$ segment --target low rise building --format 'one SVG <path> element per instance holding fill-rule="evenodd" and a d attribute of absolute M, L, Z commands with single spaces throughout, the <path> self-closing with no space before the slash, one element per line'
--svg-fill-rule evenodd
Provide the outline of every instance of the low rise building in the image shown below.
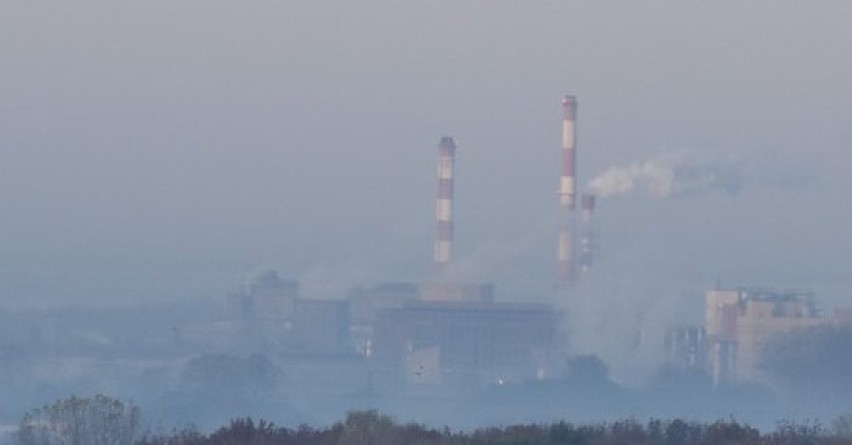
<path fill-rule="evenodd" d="M 496 383 L 546 377 L 551 367 L 551 361 L 560 314 L 548 305 L 516 303 L 481 302 L 450 302 L 420 301 L 407 304 L 403 307 L 381 311 L 377 318 L 373 343 L 374 356 L 377 361 L 391 365 L 402 365 L 407 373 L 407 381 L 415 383 L 433 383 L 457 379 Z"/>

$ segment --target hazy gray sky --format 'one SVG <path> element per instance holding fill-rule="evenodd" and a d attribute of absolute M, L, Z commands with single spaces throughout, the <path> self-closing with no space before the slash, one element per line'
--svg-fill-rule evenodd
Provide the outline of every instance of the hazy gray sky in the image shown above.
<path fill-rule="evenodd" d="M 579 96 L 579 169 L 584 183 L 611 164 L 627 164 L 671 151 L 705 152 L 734 158 L 745 164 L 745 188 L 737 195 L 714 193 L 662 200 L 616 199 L 600 202 L 601 246 L 609 277 L 701 280 L 850 290 L 848 254 L 852 251 L 849 202 L 852 128 L 852 50 L 852 3 L 845 1 L 642 1 L 603 2 L 369 1 L 57 1 L 2 0 L 0 11 L 0 259 L 6 267 L 2 299 L 35 292 L 31 282 L 25 291 L 8 284 L 11 278 L 26 288 L 30 272 L 11 272 L 24 261 L 54 264 L 58 275 L 76 265 L 236 264 L 230 270 L 279 266 L 292 275 L 366 278 L 416 274 L 429 266 L 433 228 L 434 170 L 438 137 L 447 133 L 460 140 L 457 169 L 457 252 L 469 278 L 528 283 L 548 281 L 553 267 L 561 94 Z M 169 283 L 232 283 L 233 276 L 169 270 Z"/>

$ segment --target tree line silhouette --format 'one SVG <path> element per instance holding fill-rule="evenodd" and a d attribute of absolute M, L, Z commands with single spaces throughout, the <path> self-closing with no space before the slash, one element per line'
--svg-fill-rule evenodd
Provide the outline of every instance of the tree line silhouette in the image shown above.
<path fill-rule="evenodd" d="M 826 428 L 815 422 L 804 423 L 780 422 L 774 432 L 762 433 L 757 429 L 732 419 L 719 420 L 711 423 L 688 422 L 678 419 L 666 421 L 655 419 L 642 423 L 632 419 L 603 423 L 577 425 L 563 421 L 549 424 L 525 424 L 485 427 L 466 432 L 453 432 L 447 428 L 437 429 L 414 423 L 400 424 L 389 417 L 374 410 L 350 412 L 344 420 L 325 428 L 314 428 L 304 425 L 294 428 L 280 427 L 262 420 L 256 422 L 249 418 L 235 419 L 211 434 L 202 434 L 190 428 L 174 431 L 170 434 L 147 437 L 139 441 L 138 445 L 407 445 L 668 445 L 831 445 L 852 444 L 852 435 L 849 430 Z"/>
<path fill-rule="evenodd" d="M 133 404 L 102 395 L 91 398 L 71 397 L 34 410 L 24 415 L 12 440 L 13 445 L 332 445 L 522 445 L 719 445 L 852 445 L 852 415 L 840 417 L 828 428 L 815 421 L 802 423 L 779 422 L 775 430 L 766 433 L 731 418 L 708 423 L 692 422 L 679 419 L 669 420 L 653 419 L 644 424 L 634 419 L 588 424 L 574 424 L 564 421 L 547 424 L 523 424 L 483 427 L 468 431 L 452 431 L 447 427 L 438 429 L 415 423 L 398 423 L 394 419 L 375 410 L 350 411 L 343 420 L 322 428 L 301 425 L 297 427 L 281 427 L 265 420 L 255 421 L 249 417 L 238 418 L 210 433 L 202 433 L 192 425 L 166 433 L 145 432 L 140 421 L 140 409 Z"/>

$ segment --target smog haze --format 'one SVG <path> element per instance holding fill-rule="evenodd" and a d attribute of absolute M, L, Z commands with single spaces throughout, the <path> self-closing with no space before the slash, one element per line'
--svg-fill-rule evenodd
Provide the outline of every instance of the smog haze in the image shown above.
<path fill-rule="evenodd" d="M 250 267 L 277 266 L 294 275 L 325 273 L 352 281 L 419 272 L 428 265 L 432 229 L 433 145 L 440 134 L 453 134 L 459 141 L 457 197 L 458 257 L 474 259 L 490 248 L 499 251 L 501 262 L 474 269 L 478 279 L 511 280 L 516 263 L 531 264 L 523 274 L 545 281 L 552 272 L 550 243 L 559 156 L 559 97 L 568 91 L 580 97 L 578 142 L 581 183 L 610 166 L 640 162 L 671 151 L 721 154 L 747 162 L 750 176 L 737 196 L 696 196 L 673 203 L 606 203 L 608 246 L 636 244 L 662 230 L 680 241 L 649 245 L 674 263 L 672 273 L 764 283 L 783 277 L 796 285 L 846 290 L 844 254 L 851 250 L 845 192 L 848 188 L 850 91 L 845 82 L 852 60 L 844 48 L 852 36 L 843 19 L 852 8 L 844 2 L 650 3 L 585 4 L 578 2 L 497 3 L 439 2 L 400 5 L 392 2 L 285 4 L 273 2 L 149 2 L 134 4 L 86 0 L 51 6 L 12 1 L 3 5 L 1 50 L 3 55 L 2 138 L 3 261 L 7 263 L 3 299 L 50 298 L 123 298 L 109 290 L 123 290 L 137 298 L 170 298 L 215 291 Z M 149 283 L 161 272 L 169 286 Z M 538 243 L 533 247 L 501 247 L 513 243 Z"/>
<path fill-rule="evenodd" d="M 21 327 L 0 344 L 13 344 L 30 325 L 53 319 L 40 338 L 63 332 L 62 315 L 18 315 L 73 307 L 177 307 L 157 322 L 157 330 L 184 334 L 181 325 L 216 320 L 229 292 L 249 288 L 261 277 L 282 289 L 280 279 L 298 281 L 299 296 L 326 301 L 381 282 L 421 282 L 434 279 L 436 143 L 447 134 L 455 139 L 453 262 L 440 276 L 455 283 L 493 283 L 498 301 L 554 305 L 565 317 L 571 353 L 600 356 L 614 382 L 633 389 L 648 384 L 663 359 L 666 329 L 705 322 L 704 292 L 715 287 L 755 286 L 814 291 L 822 308 L 852 307 L 852 279 L 849 275 L 852 172 L 851 3 L 845 1 L 649 2 L 322 1 L 304 2 L 192 0 L 39 2 L 7 0 L 0 9 L 0 305 Z M 577 188 L 597 194 L 595 266 L 589 280 L 569 290 L 555 290 L 563 95 L 576 95 Z M 121 342 L 107 335 L 121 317 L 80 333 L 90 344 Z M 174 383 L 191 369 L 190 349 L 169 352 L 183 361 L 162 372 Z M 61 382 L 22 397 L 33 402 L 64 394 Z M 0 425 L 21 407 L 0 407 Z M 639 403 L 623 405 L 623 414 L 644 413 Z M 211 302 L 210 313 L 187 308 L 199 302 Z M 337 412 L 300 418 L 325 421 Z"/>

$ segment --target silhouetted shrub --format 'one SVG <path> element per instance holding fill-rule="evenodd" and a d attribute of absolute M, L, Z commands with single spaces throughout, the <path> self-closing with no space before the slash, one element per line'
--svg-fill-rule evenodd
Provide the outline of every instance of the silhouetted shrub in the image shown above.
<path fill-rule="evenodd" d="M 36 409 L 24 415 L 13 438 L 14 443 L 20 445 L 51 445 L 55 444 L 90 445 L 129 445 L 135 442 L 140 431 L 140 409 L 134 405 L 103 395 L 97 395 L 91 398 L 81 398 L 74 396 L 57 401 L 51 405 Z"/>
<path fill-rule="evenodd" d="M 136 441 L 136 445 L 852 445 L 852 438 L 849 434 L 848 418 L 842 418 L 836 422 L 834 431 L 830 433 L 817 422 L 779 422 L 776 430 L 765 434 L 750 426 L 731 419 L 704 424 L 676 419 L 668 421 L 652 419 L 644 425 L 632 418 L 608 423 L 577 425 L 563 421 L 547 425 L 531 424 L 485 427 L 468 432 L 452 432 L 447 428 L 440 430 L 414 423 L 398 424 L 390 417 L 373 410 L 349 412 L 344 420 L 325 428 L 315 428 L 303 425 L 293 428 L 280 427 L 264 420 L 255 421 L 248 417 L 234 419 L 228 424 L 209 434 L 199 433 L 193 426 L 173 431 L 169 434 L 150 436 Z M 87 444 L 129 444 L 125 435 L 111 435 L 100 430 L 96 422 L 87 431 L 87 438 L 62 437 L 58 443 L 51 434 L 56 430 L 51 423 L 43 423 L 49 427 L 44 435 L 32 434 L 35 430 L 22 429 L 23 434 L 17 435 L 18 444 L 48 445 L 54 443 Z M 72 398 L 45 409 L 63 412 L 70 407 L 90 406 L 115 408 L 116 413 L 126 412 L 126 408 L 122 408 L 109 398 L 95 399 L 96 403 L 82 399 Z M 25 420 L 33 425 L 41 425 L 31 413 Z M 60 424 L 59 431 L 64 431 L 65 424 Z"/>

